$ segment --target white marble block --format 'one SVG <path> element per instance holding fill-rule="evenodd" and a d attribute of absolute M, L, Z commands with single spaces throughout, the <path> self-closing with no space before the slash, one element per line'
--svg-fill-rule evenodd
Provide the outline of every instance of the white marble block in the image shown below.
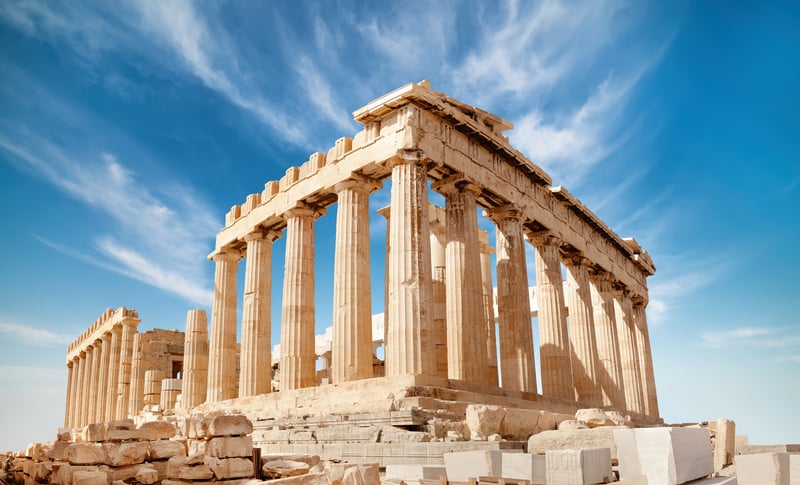
<path fill-rule="evenodd" d="M 707 476 L 714 472 L 714 468 L 709 430 L 700 428 L 660 427 L 656 428 L 622 429 L 614 430 L 614 439 L 617 446 L 620 478 L 625 478 L 646 475 L 650 485 L 676 485 Z"/>
<path fill-rule="evenodd" d="M 739 485 L 800 485 L 800 454 L 780 453 L 758 453 L 760 454 L 736 455 L 735 460 Z"/>
<path fill-rule="evenodd" d="M 502 457 L 501 470 L 501 474 L 502 478 L 521 479 L 527 480 L 534 485 L 542 485 L 546 483 L 546 459 L 544 455 L 540 455 L 527 453 L 507 453 Z"/>
<path fill-rule="evenodd" d="M 610 448 L 595 448 L 593 449 L 567 450 L 550 450 L 546 452 L 546 484 L 551 485 L 587 485 L 605 483 L 613 481 Z"/>
<path fill-rule="evenodd" d="M 446 470 L 445 466 L 439 465 L 426 465 L 404 464 L 387 464 L 385 475 L 386 479 L 402 479 L 407 485 L 419 484 L 420 479 L 431 479 L 438 480 L 442 476 L 446 476 Z"/>
<path fill-rule="evenodd" d="M 482 476 L 499 478 L 502 477 L 502 463 L 505 457 L 512 454 L 520 454 L 519 451 L 505 450 L 486 450 L 482 451 L 474 451 L 454 452 L 443 454 L 448 481 L 464 482 L 468 482 L 470 478 L 474 478 Z"/>

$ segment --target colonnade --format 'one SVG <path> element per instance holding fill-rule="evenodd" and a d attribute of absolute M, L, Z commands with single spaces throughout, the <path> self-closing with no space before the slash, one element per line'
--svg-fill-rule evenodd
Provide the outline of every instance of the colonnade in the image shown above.
<path fill-rule="evenodd" d="M 87 424 L 127 418 L 128 413 L 131 373 L 132 344 L 139 320 L 137 311 L 122 307 L 116 310 L 109 309 L 99 318 L 74 342 L 69 346 L 67 357 L 68 379 L 65 418 L 65 427 L 79 427 Z"/>
<path fill-rule="evenodd" d="M 486 209 L 485 215 L 496 224 L 498 332 L 495 336 L 492 294 L 490 248 L 482 240 L 476 219 L 481 185 L 456 173 L 437 181 L 430 187 L 445 196 L 444 214 L 432 214 L 428 198 L 428 161 L 411 152 L 390 161 L 392 182 L 391 205 L 382 212 L 388 223 L 386 288 L 385 363 L 387 376 L 417 374 L 501 385 L 508 389 L 654 416 L 658 414 L 645 310 L 646 298 L 634 295 L 608 273 L 546 230 L 532 230 L 522 211 L 510 204 Z M 272 243 L 283 234 L 276 226 L 251 232 L 243 238 L 244 248 L 217 252 L 210 257 L 217 263 L 209 352 L 207 401 L 215 401 L 270 392 L 270 311 Z M 338 204 L 335 245 L 333 330 L 331 382 L 342 382 L 372 377 L 370 268 L 369 259 L 369 193 L 380 187 L 380 182 L 358 175 L 335 186 Z M 314 221 L 326 211 L 301 201 L 284 214 L 286 242 L 281 340 L 281 391 L 315 386 L 314 319 Z M 542 390 L 537 390 L 525 244 L 533 246 Z M 236 276 L 238 260 L 246 256 L 239 388 L 235 382 Z M 566 269 L 567 280 L 562 279 L 562 263 Z"/>

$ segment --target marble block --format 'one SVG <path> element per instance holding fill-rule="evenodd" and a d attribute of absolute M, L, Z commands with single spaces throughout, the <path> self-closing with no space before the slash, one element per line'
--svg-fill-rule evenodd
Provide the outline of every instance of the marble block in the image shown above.
<path fill-rule="evenodd" d="M 470 478 L 474 478 L 482 476 L 499 478 L 502 477 L 502 463 L 504 456 L 516 453 L 504 450 L 486 450 L 482 451 L 474 451 L 454 452 L 443 454 L 448 481 L 464 482 L 468 482 Z"/>
<path fill-rule="evenodd" d="M 595 448 L 593 449 L 565 450 L 550 450 L 546 452 L 546 484 L 551 485 L 587 485 L 607 483 L 613 480 L 614 476 L 612 470 L 610 448 Z"/>
<path fill-rule="evenodd" d="M 800 454 L 780 453 L 758 453 L 760 454 L 736 455 L 735 460 L 739 485 L 795 485 L 800 484 Z"/>
<path fill-rule="evenodd" d="M 660 427 L 654 428 L 620 429 L 614 431 L 614 438 L 618 452 L 620 478 L 625 478 L 646 475 L 650 485 L 676 485 L 707 476 L 714 472 L 714 467 L 709 430 L 700 428 Z"/>
<path fill-rule="evenodd" d="M 528 480 L 531 484 L 538 485 L 546 483 L 546 459 L 544 455 L 540 455 L 527 453 L 508 453 L 503 456 L 501 464 L 501 476 L 504 478 L 521 479 Z"/>

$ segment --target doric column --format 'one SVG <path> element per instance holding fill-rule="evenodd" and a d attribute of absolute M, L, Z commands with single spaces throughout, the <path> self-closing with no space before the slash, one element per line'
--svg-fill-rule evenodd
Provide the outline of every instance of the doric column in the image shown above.
<path fill-rule="evenodd" d="M 503 388 L 533 393 L 537 391 L 528 287 L 527 269 L 522 224 L 522 215 L 519 209 L 509 206 L 504 206 L 494 209 L 488 210 L 487 215 L 496 223 L 496 247 L 498 316 L 500 348 L 500 370 Z"/>
<path fill-rule="evenodd" d="M 659 417 L 659 413 L 657 395 L 655 384 L 651 345 L 647 320 L 646 317 L 646 308 L 647 302 L 645 298 L 639 297 L 632 298 L 633 308 L 633 320 L 636 332 L 637 348 L 639 356 L 640 366 L 643 377 L 643 393 L 645 409 L 648 416 Z"/>
<path fill-rule="evenodd" d="M 125 319 L 122 323 L 122 332 L 120 352 L 119 377 L 118 394 L 116 414 L 116 419 L 126 419 L 129 403 L 130 378 L 132 362 L 132 351 L 133 337 L 136 332 L 136 327 L 138 320 Z"/>
<path fill-rule="evenodd" d="M 643 403 L 642 380 L 636 343 L 631 300 L 628 290 L 616 289 L 613 291 L 617 333 L 619 341 L 620 355 L 626 407 L 627 411 L 644 414 L 645 410 Z"/>
<path fill-rule="evenodd" d="M 94 349 L 92 345 L 88 345 L 85 350 L 85 356 L 83 370 L 84 377 L 83 402 L 81 410 L 81 422 L 80 426 L 91 424 L 91 404 L 94 400 L 94 396 L 91 391 L 92 385 L 92 371 L 94 367 L 93 360 Z"/>
<path fill-rule="evenodd" d="M 559 252 L 559 242 L 557 238 L 547 235 L 533 235 L 529 238 L 535 249 L 536 281 L 536 289 L 535 294 L 538 307 L 538 327 L 539 331 L 542 390 L 542 395 L 571 400 L 575 399 L 571 368 L 570 349 L 566 320 L 566 312 Z"/>
<path fill-rule="evenodd" d="M 106 408 L 105 413 L 109 421 L 116 419 L 117 399 L 117 393 L 119 381 L 119 367 L 121 356 L 122 329 L 121 325 L 117 324 L 112 327 L 110 348 L 108 378 L 106 393 Z"/>
<path fill-rule="evenodd" d="M 277 231 L 263 232 L 259 231 L 248 234 L 244 238 L 247 244 L 245 278 L 242 317 L 242 332 L 240 354 L 239 397 L 253 396 L 271 392 L 271 335 L 272 247 L 273 241 L 279 237 L 281 233 Z"/>
<path fill-rule="evenodd" d="M 94 348 L 92 362 L 90 380 L 90 388 L 91 398 L 89 404 L 88 419 L 88 423 L 99 423 L 97 410 L 101 404 L 98 399 L 99 387 L 99 379 L 102 360 L 103 349 L 102 348 L 102 340 L 97 339 L 93 341 L 92 346 Z"/>
<path fill-rule="evenodd" d="M 370 378 L 373 374 L 372 359 L 370 264 L 369 194 L 380 187 L 380 183 L 361 176 L 355 177 L 334 186 L 338 197 L 334 268 L 334 294 L 331 378 L 334 383 Z"/>
<path fill-rule="evenodd" d="M 72 388 L 69 411 L 69 422 L 68 426 L 73 428 L 77 426 L 80 404 L 82 388 L 81 387 L 81 373 L 80 364 L 81 360 L 79 356 L 75 356 L 72 360 L 73 373 Z"/>
<path fill-rule="evenodd" d="M 148 369 L 145 368 L 144 357 L 146 343 L 142 341 L 142 333 L 137 333 L 133 335 L 132 350 L 132 359 L 130 392 L 130 396 L 128 410 L 128 414 L 134 416 L 138 414 L 144 407 L 144 399 L 145 373 Z"/>
<path fill-rule="evenodd" d="M 431 296 L 432 292 L 430 256 L 430 239 L 428 213 L 427 163 L 417 150 L 400 151 L 390 162 L 392 170 L 389 266 L 388 278 L 389 292 L 389 317 L 385 349 L 386 361 L 386 376 L 392 376 L 413 374 L 435 375 L 435 362 L 432 334 Z"/>
<path fill-rule="evenodd" d="M 376 211 L 378 214 L 383 216 L 386 220 L 385 248 L 384 261 L 384 309 L 383 313 L 384 333 L 383 337 L 384 355 L 384 374 L 385 372 L 386 351 L 387 343 L 387 339 L 389 324 L 389 310 L 388 312 L 389 304 L 389 272 L 390 236 L 390 216 L 391 210 L 390 206 L 385 206 Z"/>
<path fill-rule="evenodd" d="M 203 309 L 194 309 L 187 312 L 185 335 L 182 404 L 185 409 L 191 409 L 205 402 L 206 396 L 208 372 L 208 355 L 209 351 L 208 328 L 206 313 Z M 268 371 L 271 375 L 271 362 L 268 362 Z"/>
<path fill-rule="evenodd" d="M 164 378 L 161 382 L 160 403 L 161 410 L 172 410 L 176 408 L 177 400 L 182 391 L 182 380 L 175 378 Z"/>
<path fill-rule="evenodd" d="M 65 404 L 65 410 L 64 427 L 71 427 L 71 411 L 73 406 L 74 384 L 76 376 L 76 372 L 73 361 L 71 359 L 67 364 L 68 371 L 67 382 L 67 390 Z"/>
<path fill-rule="evenodd" d="M 435 355 L 435 375 L 444 378 L 448 378 L 447 326 L 446 287 L 446 249 L 447 241 L 446 228 L 444 222 L 444 210 L 429 203 L 429 217 L 432 288 L 432 307 L 433 343 Z"/>
<path fill-rule="evenodd" d="M 77 357 L 75 362 L 77 375 L 76 376 L 76 384 L 72 414 L 73 414 L 72 427 L 79 427 L 83 425 L 82 416 L 82 411 L 85 400 L 85 374 L 84 370 L 85 360 L 85 352 L 80 352 Z"/>
<path fill-rule="evenodd" d="M 486 346 L 487 356 L 487 372 L 486 381 L 491 384 L 497 386 L 499 382 L 497 356 L 497 346 L 492 277 L 491 256 L 495 249 L 488 244 L 488 232 L 481 230 L 479 234 L 480 238 L 480 249 L 483 303 L 485 317 L 487 338 Z"/>
<path fill-rule="evenodd" d="M 100 373 L 98 379 L 97 406 L 96 408 L 97 422 L 105 422 L 110 420 L 106 412 L 107 402 L 110 397 L 108 391 L 109 367 L 112 349 L 111 348 L 111 334 L 107 332 L 102 335 L 102 360 L 100 366 Z"/>
<path fill-rule="evenodd" d="M 448 378 L 471 381 L 483 381 L 486 376 L 487 359 L 486 342 L 488 338 L 483 303 L 482 280 L 477 220 L 477 208 L 476 199 L 481 190 L 479 186 L 462 178 L 452 179 L 448 178 L 434 184 L 432 188 L 445 195 L 446 207 L 447 244 L 446 248 L 447 334 Z"/>
<path fill-rule="evenodd" d="M 589 260 L 580 256 L 571 256 L 564 260 L 567 271 L 566 300 L 569 311 L 569 335 L 572 352 L 571 363 L 576 400 L 580 402 L 599 406 L 603 405 L 602 391 L 597 377 L 598 355 L 590 287 L 588 278 Z"/>
<path fill-rule="evenodd" d="M 236 397 L 236 303 L 237 293 L 236 286 L 237 264 L 241 256 L 238 252 L 229 251 L 216 253 L 211 258 L 215 263 L 215 280 L 212 309 L 212 319 L 210 333 L 207 402 L 215 402 Z"/>
<path fill-rule="evenodd" d="M 281 336 L 280 379 L 280 387 L 281 391 L 315 386 L 316 382 L 314 283 L 314 220 L 323 213 L 317 212 L 306 206 L 292 208 L 284 214 L 287 226 Z"/>
<path fill-rule="evenodd" d="M 596 338 L 598 349 L 598 360 L 597 376 L 603 395 L 603 405 L 613 407 L 622 410 L 626 409 L 625 402 L 624 385 L 620 360 L 619 341 L 617 336 L 616 321 L 612 291 L 610 274 L 604 271 L 592 271 L 589 275 Z"/>

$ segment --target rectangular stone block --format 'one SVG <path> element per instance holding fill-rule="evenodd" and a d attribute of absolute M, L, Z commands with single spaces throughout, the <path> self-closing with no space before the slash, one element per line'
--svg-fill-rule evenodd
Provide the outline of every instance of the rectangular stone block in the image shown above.
<path fill-rule="evenodd" d="M 222 436 L 229 436 L 248 435 L 253 432 L 252 424 L 246 416 L 240 415 L 232 415 L 228 416 L 219 416 L 197 420 L 192 423 L 189 430 L 189 438 L 208 438 Z"/>
<path fill-rule="evenodd" d="M 100 471 L 75 471 L 72 475 L 72 485 L 107 485 L 108 481 L 107 474 Z"/>
<path fill-rule="evenodd" d="M 99 443 L 74 443 L 69 446 L 66 452 L 67 458 L 71 465 L 94 465 L 104 463 L 106 459 L 106 455 L 101 444 Z"/>
<path fill-rule="evenodd" d="M 508 453 L 503 456 L 501 467 L 501 475 L 503 478 L 522 479 L 527 480 L 532 484 L 544 484 L 546 479 L 546 459 L 544 455 L 540 455 L 527 453 Z"/>
<path fill-rule="evenodd" d="M 739 485 L 793 485 L 800 482 L 800 476 L 794 478 L 791 473 L 791 466 L 790 457 L 799 455 L 791 455 L 788 453 L 760 453 L 762 454 L 738 455 L 735 457 L 737 476 Z"/>
<path fill-rule="evenodd" d="M 174 437 L 176 433 L 176 429 L 174 425 L 165 421 L 149 421 L 141 424 L 137 429 L 137 439 L 144 440 L 155 440 L 168 439 Z"/>
<path fill-rule="evenodd" d="M 443 476 L 447 477 L 446 467 L 441 465 L 421 465 L 399 464 L 388 464 L 385 473 L 386 479 L 398 479 L 402 480 L 409 485 L 418 485 L 422 479 L 438 480 Z"/>
<path fill-rule="evenodd" d="M 255 469 L 252 461 L 245 458 L 221 458 L 207 457 L 203 460 L 210 468 L 217 480 L 241 478 L 249 478 L 255 476 Z"/>
<path fill-rule="evenodd" d="M 735 425 L 734 421 L 726 419 L 720 419 L 708 423 L 709 430 L 713 433 L 713 441 L 714 445 L 713 450 L 714 467 L 715 471 L 719 471 L 724 467 L 733 463 L 733 458 L 736 452 L 735 437 Z"/>
<path fill-rule="evenodd" d="M 596 448 L 594 449 L 568 450 L 551 450 L 546 452 L 546 484 L 551 485 L 590 485 L 611 482 L 613 478 L 610 448 Z"/>
<path fill-rule="evenodd" d="M 475 478 L 480 476 L 495 477 L 502 477 L 502 463 L 504 452 L 499 450 L 488 450 L 484 451 L 468 451 L 448 453 L 443 455 L 447 474 L 448 481 L 464 482 L 468 482 L 470 478 Z"/>
<path fill-rule="evenodd" d="M 701 428 L 660 427 L 658 428 L 616 429 L 613 433 L 618 452 L 620 478 L 625 478 L 646 475 L 651 484 L 677 485 L 688 481 L 705 477 L 713 473 L 714 468 L 709 430 Z"/>
<path fill-rule="evenodd" d="M 209 440 L 205 452 L 209 456 L 220 458 L 245 457 L 251 457 L 253 448 L 252 438 L 249 436 L 240 436 L 238 437 L 216 437 Z"/>
<path fill-rule="evenodd" d="M 187 455 L 187 448 L 185 443 L 181 441 L 165 440 L 158 440 L 156 441 L 149 442 L 148 455 L 148 460 L 161 460 L 170 458 L 174 456 Z"/>

